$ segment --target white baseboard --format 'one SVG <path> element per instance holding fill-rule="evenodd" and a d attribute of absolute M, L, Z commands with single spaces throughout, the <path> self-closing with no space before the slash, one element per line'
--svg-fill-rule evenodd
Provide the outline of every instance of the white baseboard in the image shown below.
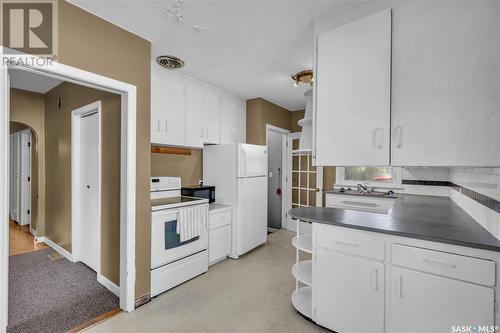
<path fill-rule="evenodd" d="M 49 246 L 51 248 L 62 255 L 67 259 L 72 262 L 74 262 L 72 254 L 59 245 L 54 242 L 48 238 L 43 236 L 41 237 L 37 237 L 37 242 L 43 242 Z"/>
<path fill-rule="evenodd" d="M 97 281 L 103 285 L 105 287 L 111 292 L 118 297 L 120 297 L 120 290 L 119 286 L 118 286 L 108 279 L 101 274 L 97 274 Z"/>

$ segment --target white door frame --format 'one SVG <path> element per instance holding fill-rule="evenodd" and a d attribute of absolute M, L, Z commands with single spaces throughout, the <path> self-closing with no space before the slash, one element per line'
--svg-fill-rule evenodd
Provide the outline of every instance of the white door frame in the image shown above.
<path fill-rule="evenodd" d="M 72 194 L 71 198 L 72 202 L 72 219 L 71 223 L 72 237 L 72 258 L 74 262 L 81 261 L 81 254 L 83 250 L 82 246 L 83 241 L 81 238 L 82 222 L 80 219 L 80 191 L 81 187 L 79 174 L 80 175 L 80 138 L 81 120 L 83 116 L 89 115 L 97 113 L 98 121 L 98 178 L 97 182 L 98 186 L 98 233 L 98 238 L 97 242 L 98 246 L 97 271 L 98 280 L 102 279 L 101 274 L 101 228 L 102 224 L 101 207 L 102 185 L 102 166 L 101 162 L 102 126 L 101 101 L 97 101 L 76 109 L 71 112 L 71 131 L 72 153 L 71 160 Z"/>
<path fill-rule="evenodd" d="M 9 155 L 9 124 L 10 120 L 9 107 L 9 83 L 8 68 L 14 68 L 105 91 L 121 95 L 121 182 L 120 205 L 120 309 L 129 312 L 134 310 L 135 284 L 136 273 L 135 260 L 136 187 L 136 86 L 56 62 L 49 62 L 31 55 L 23 54 L 11 54 L 4 56 L 3 50 L 0 46 L 0 54 L 2 58 L 0 66 L 0 220 L 7 221 L 9 196 L 8 185 Z M 0 230 L 0 331 L 7 326 L 8 282 L 8 223 L 1 223 Z"/>
<path fill-rule="evenodd" d="M 282 194 L 282 205 L 281 209 L 282 213 L 282 228 L 287 228 L 287 211 L 288 213 L 287 203 L 291 194 L 284 190 L 284 189 L 288 188 L 289 179 L 288 174 L 288 163 L 286 158 L 287 154 L 288 136 L 291 131 L 268 124 L 266 124 L 266 144 L 269 152 L 269 131 L 273 131 L 282 134 L 282 170 L 281 174 Z"/>

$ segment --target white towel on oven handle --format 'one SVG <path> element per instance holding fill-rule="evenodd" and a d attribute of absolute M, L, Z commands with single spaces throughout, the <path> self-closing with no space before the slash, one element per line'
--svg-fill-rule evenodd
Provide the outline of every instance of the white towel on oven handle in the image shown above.
<path fill-rule="evenodd" d="M 189 207 L 184 207 L 180 209 L 178 217 L 177 224 L 176 233 L 180 235 L 180 241 L 183 242 L 191 239 L 198 236 L 207 231 L 208 221 L 208 204 L 202 204 L 200 205 L 196 205 Z"/>

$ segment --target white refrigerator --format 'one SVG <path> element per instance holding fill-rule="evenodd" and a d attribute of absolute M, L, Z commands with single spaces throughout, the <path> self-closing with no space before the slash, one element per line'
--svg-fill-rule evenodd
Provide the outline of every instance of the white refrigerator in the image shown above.
<path fill-rule="evenodd" d="M 266 242 L 267 238 L 267 171 L 268 167 L 267 156 L 267 146 L 244 144 L 224 144 L 203 147 L 203 184 L 215 186 L 215 202 L 232 206 L 232 248 L 230 257 L 236 259 L 241 255 Z"/>

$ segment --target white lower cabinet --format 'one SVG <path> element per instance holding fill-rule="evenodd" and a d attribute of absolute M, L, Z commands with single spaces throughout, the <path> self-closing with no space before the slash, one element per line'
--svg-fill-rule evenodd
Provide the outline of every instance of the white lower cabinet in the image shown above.
<path fill-rule="evenodd" d="M 388 325 L 388 331 L 393 332 L 451 332 L 453 325 L 458 326 L 468 325 L 489 326 L 494 326 L 494 289 L 469 283 L 393 266 L 391 270 L 391 292 L 390 303 L 391 313 Z"/>
<path fill-rule="evenodd" d="M 498 284 L 500 253 L 413 239 L 321 224 L 313 222 L 312 273 L 312 319 L 318 324 L 339 333 L 354 332 L 463 332 L 467 329 L 471 332 L 494 332 L 493 328 L 500 323 L 500 315 L 496 307 L 497 298 L 500 294 Z"/>
<path fill-rule="evenodd" d="M 231 223 L 232 219 L 231 207 L 215 204 L 211 204 L 209 215 L 209 238 L 208 253 L 209 265 L 213 264 L 226 258 L 231 253 L 232 235 L 232 227 Z"/>
<path fill-rule="evenodd" d="M 209 230 L 209 264 L 212 264 L 226 258 L 231 251 L 231 226 L 228 225 L 214 230 Z"/>
<path fill-rule="evenodd" d="M 315 255 L 315 278 L 313 284 L 313 289 L 316 314 L 316 323 L 337 332 L 384 332 L 384 264 L 374 261 L 337 253 L 333 251 L 317 247 Z"/>

